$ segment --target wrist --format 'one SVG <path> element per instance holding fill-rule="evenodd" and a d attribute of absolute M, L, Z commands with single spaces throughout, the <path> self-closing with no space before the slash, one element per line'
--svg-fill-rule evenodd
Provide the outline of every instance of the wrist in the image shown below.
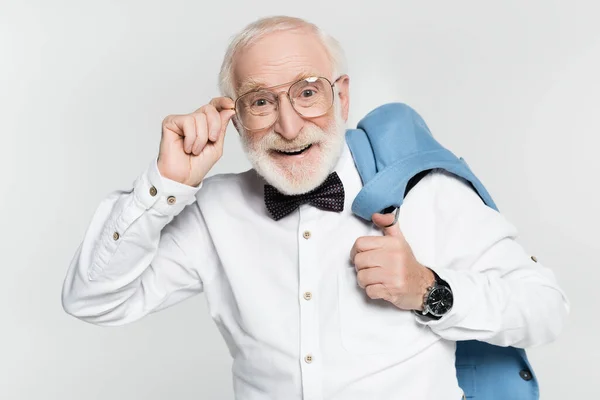
<path fill-rule="evenodd" d="M 425 266 L 421 266 L 422 268 L 419 289 L 419 299 L 417 308 L 415 308 L 415 311 L 423 311 L 424 307 L 425 300 L 429 292 L 434 285 L 436 281 L 435 275 L 432 270 Z"/>
<path fill-rule="evenodd" d="M 424 294 L 422 306 L 420 310 L 415 310 L 414 312 L 432 319 L 439 319 L 450 311 L 453 305 L 454 300 L 452 290 L 447 282 L 441 278 L 431 269 L 427 268 L 433 276 L 433 281 Z"/>
<path fill-rule="evenodd" d="M 192 188 L 198 188 L 203 179 L 192 181 L 189 173 L 187 176 L 180 175 L 182 174 L 173 173 L 169 167 L 163 163 L 159 157 L 156 162 L 157 167 L 160 177 L 175 182 L 182 185 L 188 186 Z"/>

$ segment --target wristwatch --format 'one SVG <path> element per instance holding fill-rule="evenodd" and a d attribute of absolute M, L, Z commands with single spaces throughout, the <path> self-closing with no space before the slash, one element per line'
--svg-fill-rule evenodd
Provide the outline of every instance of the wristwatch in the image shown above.
<path fill-rule="evenodd" d="M 422 315 L 427 316 L 433 319 L 439 319 L 450 311 L 453 305 L 453 294 L 449 284 L 438 276 L 435 271 L 431 270 L 435 278 L 435 281 L 433 285 L 427 288 L 427 291 L 424 296 L 423 309 L 420 313 Z"/>

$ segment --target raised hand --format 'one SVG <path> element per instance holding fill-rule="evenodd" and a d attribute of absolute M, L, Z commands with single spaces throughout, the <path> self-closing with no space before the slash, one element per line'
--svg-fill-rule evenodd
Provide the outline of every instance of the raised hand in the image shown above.
<path fill-rule="evenodd" d="M 418 262 L 400 229 L 398 223 L 388 227 L 394 220 L 394 214 L 381 214 L 377 213 L 372 216 L 373 222 L 383 230 L 384 236 L 366 236 L 358 238 L 351 250 L 351 258 L 357 271 L 357 278 L 359 286 L 365 289 L 367 295 L 373 299 L 382 299 L 390 302 L 399 308 L 405 310 L 422 310 L 424 297 L 428 287 L 432 285 L 435 279 L 432 271 Z"/>
<path fill-rule="evenodd" d="M 191 114 L 179 115 L 169 115 L 162 122 L 162 135 L 159 152 L 158 167 L 161 175 L 169 179 L 191 186 L 198 186 L 215 163 L 219 160 L 223 153 L 223 146 L 226 129 L 230 119 L 235 114 L 233 100 L 225 97 L 217 97 Z"/>

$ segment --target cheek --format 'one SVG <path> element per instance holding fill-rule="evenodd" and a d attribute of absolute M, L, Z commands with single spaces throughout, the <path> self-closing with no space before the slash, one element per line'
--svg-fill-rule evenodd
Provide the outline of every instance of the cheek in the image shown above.
<path fill-rule="evenodd" d="M 263 138 L 265 137 L 266 133 L 260 132 L 254 132 L 250 134 L 248 132 L 244 131 L 242 135 L 243 135 L 243 140 L 247 145 L 250 149 L 256 150 L 259 146 Z"/>
<path fill-rule="evenodd" d="M 326 115 L 324 116 L 312 119 L 310 121 L 325 133 L 329 132 L 335 121 L 331 115 Z"/>

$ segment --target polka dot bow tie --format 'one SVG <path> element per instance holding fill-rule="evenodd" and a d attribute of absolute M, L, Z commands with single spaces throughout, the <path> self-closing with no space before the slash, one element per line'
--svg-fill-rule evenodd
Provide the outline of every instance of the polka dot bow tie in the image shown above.
<path fill-rule="evenodd" d="M 265 185 L 264 190 L 265 204 L 272 217 L 276 220 L 278 220 L 291 213 L 302 204 L 310 204 L 325 211 L 343 211 L 345 194 L 342 182 L 336 172 L 332 172 L 328 177 L 320 186 L 309 192 L 298 195 L 286 195 L 281 193 L 271 185 Z"/>

